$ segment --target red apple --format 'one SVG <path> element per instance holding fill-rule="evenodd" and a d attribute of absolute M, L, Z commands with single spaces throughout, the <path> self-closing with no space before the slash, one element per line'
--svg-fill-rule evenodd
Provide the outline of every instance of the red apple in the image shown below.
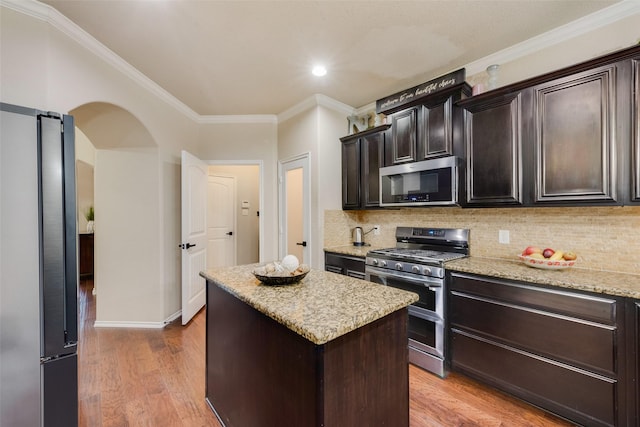
<path fill-rule="evenodd" d="M 542 253 L 545 258 L 550 258 L 555 252 L 554 250 L 550 248 L 546 248 Z"/>
<path fill-rule="evenodd" d="M 540 253 L 544 252 L 540 248 L 533 246 L 528 246 L 522 253 L 522 255 L 526 256 L 530 256 L 532 254 L 536 253 Z"/>

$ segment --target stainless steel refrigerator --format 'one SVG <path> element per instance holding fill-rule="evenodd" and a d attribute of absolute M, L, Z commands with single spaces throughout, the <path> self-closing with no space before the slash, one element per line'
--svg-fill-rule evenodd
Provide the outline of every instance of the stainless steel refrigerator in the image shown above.
<path fill-rule="evenodd" d="M 78 426 L 77 301 L 78 294 L 74 128 L 73 117 L 0 103 L 0 280 L 0 426 L 13 427 L 56 426 Z"/>

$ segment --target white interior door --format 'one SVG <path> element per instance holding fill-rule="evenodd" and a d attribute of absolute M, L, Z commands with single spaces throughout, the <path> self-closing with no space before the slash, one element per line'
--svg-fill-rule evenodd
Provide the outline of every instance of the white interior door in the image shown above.
<path fill-rule="evenodd" d="M 216 267 L 233 266 L 236 264 L 236 214 L 235 210 L 236 204 L 236 177 L 217 175 L 208 176 L 208 180 L 207 255 L 207 264 L 208 268 Z"/>
<path fill-rule="evenodd" d="M 207 267 L 207 165 L 199 159 L 185 151 L 182 151 L 181 184 L 181 208 L 182 224 L 181 228 L 182 266 L 182 324 L 185 325 L 204 305 L 206 301 L 206 291 L 205 280 L 198 274 Z"/>
<path fill-rule="evenodd" d="M 310 201 L 310 188 L 309 153 L 280 163 L 279 179 L 281 188 L 279 193 L 280 201 L 280 259 L 289 254 L 295 255 L 300 261 L 309 264 L 311 260 L 311 249 L 310 214 L 311 210 Z"/>

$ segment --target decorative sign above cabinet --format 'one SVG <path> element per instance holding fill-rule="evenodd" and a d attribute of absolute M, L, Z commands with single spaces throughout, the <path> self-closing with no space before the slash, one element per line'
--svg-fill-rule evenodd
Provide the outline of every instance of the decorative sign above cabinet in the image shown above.
<path fill-rule="evenodd" d="M 423 98 L 456 85 L 464 83 L 465 79 L 465 69 L 463 68 L 419 85 L 386 97 L 376 101 L 376 113 L 388 113 L 397 111 L 402 107 L 408 106 Z"/>

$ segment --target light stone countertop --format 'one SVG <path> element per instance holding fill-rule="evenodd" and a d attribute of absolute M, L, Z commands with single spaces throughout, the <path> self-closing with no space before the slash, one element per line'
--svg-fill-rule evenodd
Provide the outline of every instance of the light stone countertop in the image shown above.
<path fill-rule="evenodd" d="M 640 299 L 640 275 L 583 269 L 574 267 L 562 270 L 543 270 L 527 266 L 518 260 L 495 259 L 474 257 L 470 257 L 446 262 L 447 271 L 456 271 L 514 280 L 592 292 L 596 293 Z"/>
<path fill-rule="evenodd" d="M 261 263 L 240 266 L 211 269 L 200 272 L 201 276 L 268 316 L 317 345 L 321 345 L 403 308 L 418 300 L 418 296 L 413 293 L 333 273 L 312 269 L 305 278 L 296 284 L 281 286 L 270 286 L 262 284 L 252 273 Z"/>
<path fill-rule="evenodd" d="M 638 274 L 631 274 L 606 271 L 583 269 L 575 267 L 563 270 L 544 270 L 526 266 L 518 260 L 499 259 L 475 257 L 469 257 L 446 262 L 446 270 L 470 273 L 500 278 L 586 291 L 616 296 L 628 297 L 640 300 L 640 269 Z M 337 246 L 325 248 L 325 251 L 348 255 L 365 257 L 370 247 Z"/>
<path fill-rule="evenodd" d="M 324 252 L 329 252 L 352 256 L 365 258 L 367 253 L 372 250 L 377 249 L 381 249 L 381 247 L 377 247 L 369 245 L 365 246 L 343 245 L 345 246 L 337 246 L 324 248 Z"/>

